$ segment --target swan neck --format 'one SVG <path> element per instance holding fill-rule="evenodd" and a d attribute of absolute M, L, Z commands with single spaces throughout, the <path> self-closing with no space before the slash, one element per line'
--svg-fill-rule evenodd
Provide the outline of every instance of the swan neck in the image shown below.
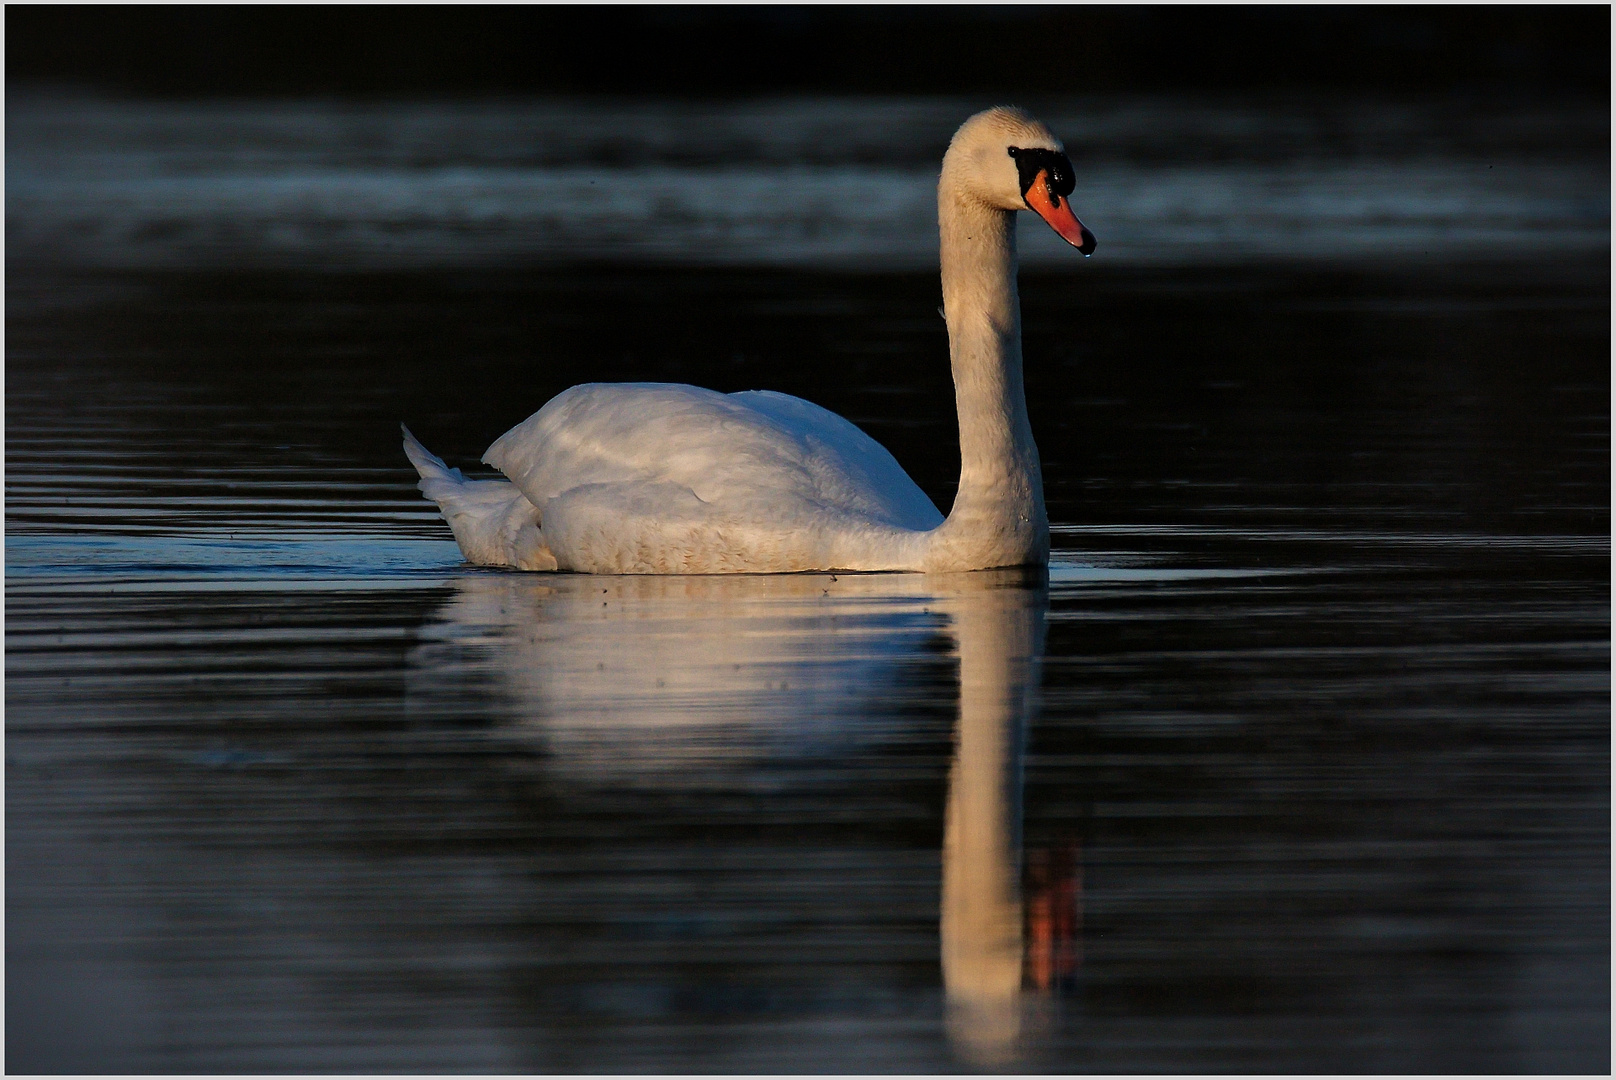
<path fill-rule="evenodd" d="M 1039 460 L 1027 413 L 1023 380 L 1014 211 L 999 210 L 951 188 L 946 171 L 939 195 L 942 284 L 959 423 L 961 474 L 955 502 L 945 527 L 976 532 L 1004 551 L 982 556 L 1009 560 L 984 565 L 1035 563 L 1047 560 L 1048 538 Z"/>

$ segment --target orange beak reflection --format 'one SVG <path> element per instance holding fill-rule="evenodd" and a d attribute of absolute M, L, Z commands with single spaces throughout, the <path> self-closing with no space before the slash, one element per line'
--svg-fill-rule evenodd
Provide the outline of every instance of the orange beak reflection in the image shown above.
<path fill-rule="evenodd" d="M 1049 224 L 1060 236 L 1075 247 L 1086 257 L 1092 254 L 1098 244 L 1095 237 L 1081 222 L 1072 211 L 1069 199 L 1064 199 L 1050 191 L 1048 172 L 1043 170 L 1036 178 L 1024 195 L 1027 205 Z"/>

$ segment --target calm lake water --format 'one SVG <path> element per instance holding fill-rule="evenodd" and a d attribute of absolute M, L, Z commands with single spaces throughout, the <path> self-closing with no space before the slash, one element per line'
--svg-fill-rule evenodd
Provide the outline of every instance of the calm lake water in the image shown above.
<path fill-rule="evenodd" d="M 1610 338 L 1608 110 L 1549 105 L 1479 112 L 1451 104 L 1064 102 L 1037 109 L 1092 160 L 1076 205 L 1101 242 L 1086 263 L 1030 235 L 1022 290 L 1031 417 L 1043 457 L 1056 552 L 1049 573 L 639 579 L 507 573 L 467 568 L 398 448 L 400 419 L 456 466 L 575 381 L 656 379 L 797 392 L 863 425 L 947 508 L 959 466 L 937 280 L 925 254 L 935 161 L 952 125 L 979 104 L 912 100 L 716 105 L 517 103 L 445 106 L 141 104 L 14 98 L 7 112 L 6 596 L 7 1069 L 14 1071 L 1143 1071 L 1608 1072 L 1610 1065 Z"/>

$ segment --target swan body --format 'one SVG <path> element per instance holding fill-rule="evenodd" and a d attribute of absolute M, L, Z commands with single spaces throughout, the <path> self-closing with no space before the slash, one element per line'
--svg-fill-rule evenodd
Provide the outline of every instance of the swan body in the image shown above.
<path fill-rule="evenodd" d="M 453 474 L 410 437 L 405 446 L 438 500 L 470 562 L 530 569 L 581 569 L 594 573 L 661 573 L 787 572 L 807 568 L 918 569 L 919 539 L 944 519 L 886 449 L 847 420 L 797 397 L 766 391 L 725 394 L 682 384 L 584 384 L 565 391 L 492 445 L 484 458 L 511 479 L 469 482 Z M 903 567 L 892 567 L 893 553 L 908 545 Z"/>
<path fill-rule="evenodd" d="M 727 394 L 673 383 L 588 384 L 572 387 L 497 440 L 482 458 L 506 479 L 469 480 L 425 449 L 406 429 L 404 449 L 419 473 L 422 492 L 438 504 L 468 562 L 483 565 L 607 574 L 769 573 L 826 570 L 951 571 L 1045 563 L 1049 551 L 1039 460 L 1027 418 L 1021 371 L 1019 306 L 1015 283 L 1014 213 L 1031 207 L 1087 255 L 1094 241 L 1060 198 L 1071 190 L 1070 163 L 1047 128 L 1014 109 L 993 109 L 969 119 L 952 140 L 938 185 L 943 287 L 960 424 L 962 477 L 954 506 L 946 520 L 886 449 L 850 422 L 803 399 L 766 390 Z"/>

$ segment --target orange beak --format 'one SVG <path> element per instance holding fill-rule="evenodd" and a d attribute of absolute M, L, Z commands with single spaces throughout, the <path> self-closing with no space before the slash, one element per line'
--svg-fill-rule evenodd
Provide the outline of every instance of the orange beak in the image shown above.
<path fill-rule="evenodd" d="M 1092 254 L 1098 244 L 1095 237 L 1081 222 L 1072 211 L 1069 199 L 1064 199 L 1050 191 L 1048 171 L 1041 171 L 1023 196 L 1027 205 L 1049 224 L 1062 238 L 1075 247 L 1086 257 Z"/>

